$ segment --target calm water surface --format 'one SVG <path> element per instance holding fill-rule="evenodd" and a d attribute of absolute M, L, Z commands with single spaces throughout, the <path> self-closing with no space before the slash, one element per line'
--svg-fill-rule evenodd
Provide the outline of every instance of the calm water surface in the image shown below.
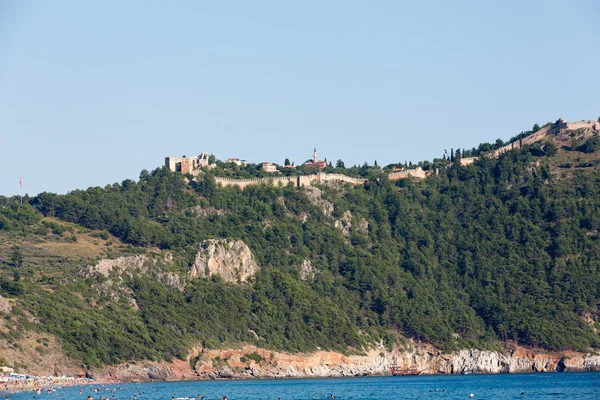
<path fill-rule="evenodd" d="M 94 385 L 84 387 L 83 394 L 79 395 L 79 388 L 66 388 L 51 394 L 20 393 L 9 395 L 10 399 L 43 399 L 64 399 L 68 400 L 83 399 L 90 395 L 96 400 L 101 396 L 124 400 L 133 399 L 134 394 L 140 400 L 168 399 L 203 396 L 207 400 L 220 400 L 223 395 L 230 400 L 278 399 L 285 400 L 329 400 L 332 393 L 337 400 L 380 399 L 471 399 L 470 394 L 474 394 L 474 399 L 600 399 L 600 373 L 548 373 L 544 374 L 485 375 L 350 378 L 330 379 L 297 379 L 273 380 L 173 382 L 111 385 L 101 393 L 93 392 Z"/>

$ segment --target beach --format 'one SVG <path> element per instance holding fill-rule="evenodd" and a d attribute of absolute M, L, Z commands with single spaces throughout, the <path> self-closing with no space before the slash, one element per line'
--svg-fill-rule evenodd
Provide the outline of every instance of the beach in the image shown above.
<path fill-rule="evenodd" d="M 107 379 L 94 379 L 77 377 L 57 376 L 36 376 L 12 373 L 10 374 L 4 374 L 0 375 L 0 392 L 5 393 L 11 393 L 24 391 L 35 392 L 51 392 L 63 387 L 80 386 L 94 384 L 116 384 L 121 382 Z"/>

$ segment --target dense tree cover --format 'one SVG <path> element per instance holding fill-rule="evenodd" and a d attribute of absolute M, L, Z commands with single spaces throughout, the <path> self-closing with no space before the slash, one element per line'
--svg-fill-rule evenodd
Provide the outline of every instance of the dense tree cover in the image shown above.
<path fill-rule="evenodd" d="M 577 175 L 569 181 L 554 181 L 543 161 L 556 152 L 556 147 L 532 146 L 464 167 L 454 164 L 425 181 L 403 180 L 394 184 L 381 175 L 364 186 L 322 187 L 322 198 L 335 206 L 330 216 L 307 197 L 305 190 L 291 187 L 251 186 L 245 190 L 217 187 L 210 175 L 197 182 L 161 168 L 141 175 L 139 180 L 60 195 L 44 193 L 31 200 L 31 205 L 44 214 L 93 229 L 106 230 L 135 246 L 157 246 L 181 254 L 185 270 L 202 239 L 213 238 L 242 239 L 249 245 L 262 269 L 249 285 L 232 285 L 217 278 L 193 280 L 182 292 L 145 276 L 126 280 L 140 311 L 132 310 L 127 301 L 105 299 L 102 307 L 92 306 L 94 282 L 88 279 L 68 288 L 25 296 L 48 331 L 57 334 L 89 363 L 114 362 L 134 358 L 182 357 L 189 342 L 201 340 L 209 346 L 238 341 L 294 351 L 357 348 L 376 340 L 390 341 L 389 332 L 400 331 L 403 335 L 430 342 L 442 348 L 488 347 L 505 340 L 552 349 L 586 349 L 599 346 L 598 337 L 581 316 L 585 313 L 598 314 L 600 282 L 600 175 Z M 307 282 L 299 280 L 298 266 L 309 259 L 317 273 Z M 352 221 L 346 237 L 335 221 Z M 23 205 L 24 215 L 36 214 L 30 206 Z M 83 301 L 73 301 L 72 291 L 80 292 Z"/>
<path fill-rule="evenodd" d="M 14 197 L 12 198 L 8 198 L 0 196 L 0 230 L 9 231 L 17 231 L 21 230 L 26 226 L 31 225 L 40 221 L 42 216 L 27 203 L 28 198 L 25 199 L 25 204 L 21 204 L 21 198 Z"/>

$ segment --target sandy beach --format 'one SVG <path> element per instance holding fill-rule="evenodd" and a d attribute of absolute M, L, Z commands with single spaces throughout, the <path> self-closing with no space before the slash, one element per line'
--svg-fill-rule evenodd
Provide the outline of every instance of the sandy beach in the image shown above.
<path fill-rule="evenodd" d="M 40 392 L 52 392 L 63 387 L 90 385 L 98 385 L 120 383 L 115 380 L 81 378 L 61 376 L 62 377 L 48 376 L 36 376 L 16 374 L 5 374 L 0 376 L 0 393 L 11 393 L 23 391 Z"/>

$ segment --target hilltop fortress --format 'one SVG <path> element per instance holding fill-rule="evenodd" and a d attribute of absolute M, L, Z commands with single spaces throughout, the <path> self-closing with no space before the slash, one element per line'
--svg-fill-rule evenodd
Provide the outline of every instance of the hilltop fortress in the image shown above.
<path fill-rule="evenodd" d="M 321 171 L 326 167 L 326 163 L 317 159 L 317 153 L 315 148 L 312 160 L 308 160 L 304 165 L 316 168 L 317 172 L 309 175 L 285 176 L 278 176 L 277 165 L 267 162 L 260 163 L 262 168 L 266 173 L 273 173 L 273 176 L 258 178 L 246 178 L 242 179 L 215 177 L 216 183 L 224 187 L 231 186 L 236 186 L 243 189 L 251 185 L 279 185 L 286 186 L 290 184 L 296 187 L 303 187 L 332 182 L 340 182 L 361 185 L 366 183 L 366 178 L 357 178 L 337 173 L 326 173 Z M 548 124 L 531 134 L 492 151 L 486 156 L 496 158 L 508 151 L 538 142 L 550 135 L 555 135 L 561 132 L 585 129 L 596 135 L 600 134 L 600 122 L 591 120 L 585 120 L 577 122 L 568 122 L 561 118 L 553 124 Z M 172 171 L 195 176 L 199 175 L 203 168 L 213 169 L 217 165 L 209 163 L 209 153 L 203 152 L 200 156 L 165 157 L 165 167 Z M 410 178 L 424 179 L 433 174 L 432 170 L 425 170 L 420 167 L 410 169 L 398 168 L 388 174 L 388 179 L 395 180 Z M 479 157 L 460 158 L 460 164 L 464 166 L 472 164 L 478 161 Z M 238 166 L 246 164 L 236 159 L 228 159 Z M 280 168 L 296 168 L 292 165 L 287 165 Z"/>
<path fill-rule="evenodd" d="M 183 174 L 188 174 L 197 175 L 203 167 L 214 168 L 215 164 L 209 165 L 209 157 L 208 153 L 204 152 L 200 156 L 188 157 L 184 154 L 183 157 L 165 157 L 165 167 L 169 169 L 174 172 L 180 172 Z"/>

